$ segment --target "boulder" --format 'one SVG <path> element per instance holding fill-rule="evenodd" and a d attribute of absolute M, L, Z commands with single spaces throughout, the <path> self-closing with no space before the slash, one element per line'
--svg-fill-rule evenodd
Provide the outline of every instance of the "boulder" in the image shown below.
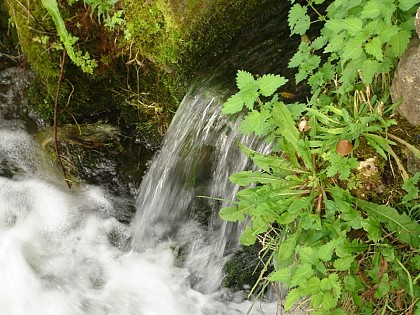
<path fill-rule="evenodd" d="M 397 111 L 411 124 L 415 126 L 420 125 L 420 39 L 416 37 L 412 39 L 412 40 L 406 52 L 399 62 L 396 77 L 393 81 L 391 89 L 391 95 L 394 103 L 402 97 L 403 97 L 401 105 L 398 107 Z"/>

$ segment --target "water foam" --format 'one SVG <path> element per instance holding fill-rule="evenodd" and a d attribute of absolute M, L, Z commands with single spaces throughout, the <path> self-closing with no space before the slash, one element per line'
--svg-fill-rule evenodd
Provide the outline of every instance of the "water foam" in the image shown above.
<path fill-rule="evenodd" d="M 122 250 L 118 244 L 125 244 L 131 232 L 127 226 L 108 216 L 104 210 L 110 207 L 111 202 L 98 187 L 87 187 L 77 192 L 66 191 L 49 182 L 33 178 L 18 180 L 0 177 L 0 314 L 15 315 L 30 314 L 73 315 L 77 314 L 102 315 L 109 314 L 134 315 L 188 315 L 245 314 L 250 306 L 249 302 L 223 302 L 224 295 L 220 292 L 205 295 L 191 288 L 189 281 L 190 273 L 187 268 L 177 267 L 174 245 L 169 242 L 164 242 L 141 253 Z M 274 314 L 273 305 L 268 305 L 270 314 Z M 263 314 L 256 308 L 253 314 Z"/>

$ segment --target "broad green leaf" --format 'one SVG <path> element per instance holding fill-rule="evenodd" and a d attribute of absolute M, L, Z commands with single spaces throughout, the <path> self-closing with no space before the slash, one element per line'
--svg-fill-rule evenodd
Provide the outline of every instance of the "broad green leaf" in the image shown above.
<path fill-rule="evenodd" d="M 237 93 L 230 97 L 224 104 L 222 109 L 222 113 L 225 114 L 233 114 L 241 111 L 244 105 L 244 102 L 240 94 Z"/>
<path fill-rule="evenodd" d="M 354 36 L 358 34 L 362 31 L 363 27 L 363 23 L 361 19 L 356 17 L 349 17 L 344 19 L 343 18 L 342 25 L 343 29 L 347 30 L 350 35 Z"/>
<path fill-rule="evenodd" d="M 315 50 L 318 50 L 325 46 L 328 42 L 328 38 L 325 36 L 319 35 L 317 38 L 313 40 L 311 44 L 311 48 Z"/>
<path fill-rule="evenodd" d="M 244 231 L 242 233 L 240 237 L 240 243 L 246 246 L 248 246 L 253 245 L 256 241 L 256 235 L 253 230 L 249 227 L 246 227 Z"/>
<path fill-rule="evenodd" d="M 344 271 L 349 270 L 351 265 L 355 260 L 355 256 L 349 256 L 347 257 L 339 258 L 333 262 L 335 263 L 333 264 L 336 269 L 340 271 Z"/>
<path fill-rule="evenodd" d="M 250 110 L 252 110 L 254 107 L 256 101 L 258 100 L 259 96 L 257 89 L 248 88 L 250 89 L 241 90 L 237 93 L 242 99 L 244 105 Z"/>
<path fill-rule="evenodd" d="M 321 260 L 325 262 L 330 261 L 332 257 L 333 253 L 337 243 L 335 240 L 332 240 L 327 243 L 321 246 L 317 251 L 317 257 Z"/>
<path fill-rule="evenodd" d="M 337 306 L 337 302 L 338 298 L 334 298 L 334 296 L 329 292 L 325 292 L 322 297 L 322 300 L 321 307 L 323 311 L 327 311 Z"/>
<path fill-rule="evenodd" d="M 312 265 L 316 265 L 319 261 L 318 260 L 317 254 L 312 247 L 305 246 L 307 247 L 301 247 L 299 250 L 299 256 L 302 263 L 308 263 Z"/>
<path fill-rule="evenodd" d="M 367 1 L 367 3 L 365 4 L 361 13 L 361 18 L 365 19 L 367 18 L 374 19 L 378 17 L 381 13 L 381 3 L 377 3 L 379 2 L 376 0 L 370 0 L 372 1 Z M 383 0 L 378 0 L 381 1 Z"/>
<path fill-rule="evenodd" d="M 223 220 L 228 221 L 236 222 L 237 221 L 244 221 L 245 217 L 244 216 L 243 209 L 239 209 L 237 206 L 233 206 L 231 207 L 227 207 L 220 210 L 219 215 Z"/>
<path fill-rule="evenodd" d="M 376 58 L 378 61 L 382 61 L 383 59 L 383 53 L 381 40 L 378 37 L 374 37 L 370 42 L 366 43 L 365 47 L 365 51 L 369 54 Z"/>
<path fill-rule="evenodd" d="M 299 132 L 294 121 L 291 116 L 290 112 L 285 104 L 279 101 L 273 108 L 273 116 L 275 121 L 278 126 L 278 131 L 287 141 L 291 143 L 296 150 L 298 149 L 298 143 L 300 136 Z"/>
<path fill-rule="evenodd" d="M 371 215 L 375 217 L 386 225 L 390 232 L 395 232 L 395 236 L 401 240 L 408 243 L 413 246 L 418 247 L 420 244 L 420 224 L 414 221 L 406 214 L 399 214 L 398 211 L 391 207 L 370 202 L 356 198 L 354 198 L 355 203 L 361 208 L 369 215 Z"/>
<path fill-rule="evenodd" d="M 407 11 L 414 7 L 415 6 L 417 6 L 420 2 L 419 0 L 399 0 L 398 3 L 398 7 L 403 11 Z"/>
<path fill-rule="evenodd" d="M 285 84 L 288 80 L 281 76 L 280 75 L 266 74 L 259 78 L 257 81 L 260 90 L 260 94 L 264 96 L 269 96 L 273 94 L 277 89 Z"/>
<path fill-rule="evenodd" d="M 379 61 L 367 59 L 362 63 L 361 72 L 361 76 L 363 83 L 367 85 L 371 83 L 372 83 L 374 76 L 379 73 L 380 66 L 378 62 Z"/>
<path fill-rule="evenodd" d="M 271 125 L 266 121 L 271 117 L 271 113 L 266 110 L 263 110 L 260 112 L 256 110 L 252 110 L 252 111 L 248 113 L 240 123 L 239 130 L 242 134 L 247 135 L 254 133 L 258 136 L 259 135 L 266 135 L 270 131 Z"/>
<path fill-rule="evenodd" d="M 314 271 L 312 265 L 309 263 L 301 263 L 303 264 L 299 265 L 292 276 L 292 279 L 290 284 L 292 287 L 297 286 L 303 286 L 309 278 L 310 278 L 314 275 Z"/>
<path fill-rule="evenodd" d="M 290 273 L 290 268 L 288 267 L 284 267 L 286 268 L 282 268 L 270 274 L 268 278 L 271 281 L 275 281 L 281 283 L 285 283 L 289 282 L 291 276 Z"/>
<path fill-rule="evenodd" d="M 297 240 L 298 236 L 298 233 L 294 233 L 285 240 L 286 241 L 281 242 L 279 249 L 277 251 L 277 259 L 281 261 L 287 260 L 288 259 L 294 254 Z"/>
<path fill-rule="evenodd" d="M 291 34 L 296 34 L 301 35 L 303 34 L 309 29 L 310 25 L 310 19 L 308 15 L 307 14 L 307 8 L 306 6 L 302 6 L 299 4 L 294 4 L 290 10 L 289 9 L 288 20 L 289 27 L 291 31 Z"/>
<path fill-rule="evenodd" d="M 345 48 L 341 57 L 341 60 L 343 64 L 347 62 L 349 60 L 354 60 L 360 58 L 363 54 L 363 49 L 361 46 L 358 42 L 354 40 L 350 40 L 345 46 Z"/>
<path fill-rule="evenodd" d="M 255 89 L 255 91 L 258 87 L 254 78 L 253 75 L 246 71 L 240 70 L 237 73 L 236 82 L 238 89 L 243 90 L 251 89 Z"/>
<path fill-rule="evenodd" d="M 299 299 L 301 296 L 300 290 L 297 288 L 295 288 L 288 292 L 287 296 L 285 301 L 284 308 L 286 311 L 290 310 L 293 306 Z"/>
<path fill-rule="evenodd" d="M 404 30 L 400 30 L 397 34 L 391 37 L 389 41 L 391 55 L 396 58 L 401 57 L 406 50 L 410 41 L 411 35 L 410 31 Z"/>

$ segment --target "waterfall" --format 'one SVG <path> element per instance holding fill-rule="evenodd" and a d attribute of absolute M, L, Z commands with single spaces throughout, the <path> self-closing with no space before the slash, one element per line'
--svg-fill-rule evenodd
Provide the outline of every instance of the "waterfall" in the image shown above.
<path fill-rule="evenodd" d="M 267 149 L 262 141 L 251 136 L 245 137 L 237 133 L 238 122 L 220 114 L 222 104 L 233 91 L 235 70 L 243 69 L 260 74 L 283 71 L 292 50 L 283 43 L 286 35 L 280 31 L 278 25 L 283 18 L 277 15 L 256 31 L 259 36 L 246 34 L 232 45 L 234 51 L 217 61 L 214 69 L 196 79 L 181 104 L 167 132 L 161 150 L 154 158 L 143 180 L 136 200 L 116 198 L 102 186 L 85 185 L 69 191 L 31 133 L 34 127 L 20 117 L 31 115 L 24 110 L 25 92 L 28 74 L 19 68 L 0 72 L 0 314 L 15 315 L 29 314 L 36 315 L 247 315 L 253 302 L 247 300 L 245 292 L 232 292 L 222 287 L 223 265 L 237 247 L 241 226 L 224 222 L 217 215 L 222 207 L 230 205 L 239 188 L 229 182 L 228 177 L 233 173 L 252 166 L 238 147 L 238 141 L 261 152 Z M 137 212 L 131 225 L 122 224 L 113 215 L 121 208 L 129 207 L 135 201 Z M 276 314 L 278 306 L 276 302 L 258 301 L 249 314 Z"/>
<path fill-rule="evenodd" d="M 140 251 L 153 247 L 163 241 L 170 240 L 187 252 L 186 265 L 194 269 L 194 277 L 200 279 L 194 287 L 205 293 L 213 292 L 220 287 L 223 276 L 221 272 L 224 261 L 225 254 L 232 251 L 237 245 L 241 226 L 223 222 L 217 215 L 221 207 L 230 206 L 239 187 L 229 182 L 229 176 L 250 166 L 248 159 L 238 148 L 239 141 L 260 151 L 266 146 L 259 138 L 242 136 L 237 132 L 238 122 L 220 114 L 220 110 L 227 93 L 226 88 L 215 82 L 214 78 L 210 77 L 200 82 L 187 93 L 170 125 L 161 150 L 157 155 L 142 182 L 137 202 L 137 214 L 135 219 L 133 243 L 135 250 Z"/>

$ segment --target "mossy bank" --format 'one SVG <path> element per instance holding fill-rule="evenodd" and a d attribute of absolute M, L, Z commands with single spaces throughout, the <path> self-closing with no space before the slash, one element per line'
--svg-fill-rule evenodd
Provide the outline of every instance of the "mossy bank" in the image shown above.
<path fill-rule="evenodd" d="M 118 124 L 124 128 L 137 131 L 137 137 L 146 142 L 158 144 L 168 125 L 193 75 L 207 68 L 213 59 L 222 53 L 229 44 L 241 31 L 280 9 L 279 1 L 267 0 L 262 1 L 228 0 L 152 1 L 107 1 L 102 3 L 93 1 L 58 1 L 59 13 L 72 40 L 75 54 L 94 66 L 91 74 L 85 73 L 68 58 L 63 60 L 63 40 L 59 35 L 54 21 L 41 0 L 27 2 L 19 0 L 6 0 L 5 6 L 16 30 L 21 50 L 36 75 L 30 94 L 30 104 L 46 125 L 51 123 L 60 71 L 60 64 L 64 64 L 64 74 L 60 84 L 59 103 L 59 123 L 92 123 L 100 120 Z"/>

